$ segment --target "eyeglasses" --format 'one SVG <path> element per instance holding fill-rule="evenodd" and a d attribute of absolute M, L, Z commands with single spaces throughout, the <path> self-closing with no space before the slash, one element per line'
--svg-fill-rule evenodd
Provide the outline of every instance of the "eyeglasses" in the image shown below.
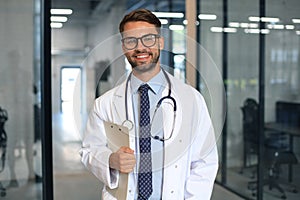
<path fill-rule="evenodd" d="M 143 45 L 143 46 L 147 47 L 151 47 L 155 45 L 157 38 L 161 37 L 159 36 L 161 35 L 153 34 L 148 34 L 138 38 L 134 37 L 130 37 L 124 38 L 121 40 L 124 46 L 127 50 L 131 50 L 136 48 L 138 45 L 138 40 L 140 40 Z"/>

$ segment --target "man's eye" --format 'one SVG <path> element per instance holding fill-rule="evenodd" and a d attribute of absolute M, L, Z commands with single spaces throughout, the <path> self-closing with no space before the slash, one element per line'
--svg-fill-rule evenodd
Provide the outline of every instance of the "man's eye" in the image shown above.
<path fill-rule="evenodd" d="M 148 37 L 144 37 L 144 41 L 151 41 L 155 38 L 152 36 L 146 36 Z"/>
<path fill-rule="evenodd" d="M 137 41 L 136 40 L 132 38 L 133 39 L 127 39 L 126 42 L 128 44 L 133 44 Z"/>

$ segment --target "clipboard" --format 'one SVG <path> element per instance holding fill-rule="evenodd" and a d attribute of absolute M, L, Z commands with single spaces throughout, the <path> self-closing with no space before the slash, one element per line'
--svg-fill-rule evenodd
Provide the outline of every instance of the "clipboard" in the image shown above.
<path fill-rule="evenodd" d="M 108 147 L 114 152 L 118 150 L 121 146 L 129 146 L 129 131 L 127 127 L 109 122 L 104 121 L 104 125 L 105 129 L 107 138 Z M 110 189 L 110 188 L 106 186 L 106 190 L 113 196 L 118 200 L 126 200 L 128 184 L 128 174 L 126 173 L 120 173 L 119 176 L 119 180 L 118 187 L 114 189 Z"/>

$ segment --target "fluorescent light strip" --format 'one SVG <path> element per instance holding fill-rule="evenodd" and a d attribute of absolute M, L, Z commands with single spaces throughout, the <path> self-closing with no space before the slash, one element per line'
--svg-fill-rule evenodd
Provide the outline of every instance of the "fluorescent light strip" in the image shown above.
<path fill-rule="evenodd" d="M 271 17 L 261 17 L 261 21 L 264 22 L 271 22 L 276 23 L 274 22 L 278 22 L 281 20 L 279 18 Z"/>
<path fill-rule="evenodd" d="M 236 33 L 237 31 L 237 29 L 236 28 L 232 28 L 226 27 L 225 28 L 219 27 L 212 27 L 210 28 L 211 32 L 216 32 L 220 33 L 221 32 L 232 33 Z"/>
<path fill-rule="evenodd" d="M 184 14 L 183 13 L 169 12 L 151 12 L 159 18 L 183 18 L 184 16 Z"/>
<path fill-rule="evenodd" d="M 51 9 L 50 12 L 51 14 L 56 15 L 70 15 L 74 12 L 73 11 L 72 9 Z"/>
<path fill-rule="evenodd" d="M 270 30 L 268 29 L 261 29 L 263 30 L 257 29 L 244 29 L 244 32 L 247 33 L 259 34 L 260 33 L 265 34 L 269 34 L 270 32 Z"/>
<path fill-rule="evenodd" d="M 229 22 L 229 27 L 239 28 L 238 27 L 240 26 L 240 23 L 236 22 Z"/>
<path fill-rule="evenodd" d="M 63 16 L 51 16 L 50 18 L 51 22 L 65 22 L 69 19 L 67 17 Z"/>
<path fill-rule="evenodd" d="M 295 18 L 291 20 L 293 21 L 291 22 L 296 23 L 300 23 L 300 19 L 297 19 Z"/>
<path fill-rule="evenodd" d="M 296 31 L 296 34 L 299 35 L 300 35 L 300 30 Z"/>
<path fill-rule="evenodd" d="M 51 28 L 62 28 L 63 26 L 63 24 L 58 22 L 53 22 L 51 23 L 50 24 Z"/>
<path fill-rule="evenodd" d="M 225 27 L 223 30 L 224 32 L 229 33 L 236 33 L 237 31 L 237 29 L 235 28 L 231 28 Z"/>
<path fill-rule="evenodd" d="M 260 17 L 252 16 L 251 15 L 248 19 L 249 21 L 258 22 L 260 21 Z"/>
<path fill-rule="evenodd" d="M 293 25 L 285 25 L 285 27 L 287 30 L 291 30 L 295 29 L 295 26 Z"/>
<path fill-rule="evenodd" d="M 159 19 L 162 25 L 163 24 L 168 24 L 168 20 L 166 19 Z"/>
<path fill-rule="evenodd" d="M 268 23 L 267 28 L 272 29 L 280 29 L 280 30 L 284 29 L 284 25 L 278 24 L 269 24 Z"/>
<path fill-rule="evenodd" d="M 199 14 L 198 17 L 199 19 L 204 20 L 216 20 L 217 18 L 217 16 L 213 14 Z"/>
<path fill-rule="evenodd" d="M 237 28 L 241 27 L 242 28 L 258 28 L 258 24 L 254 23 L 247 23 L 241 22 L 243 23 L 235 22 L 230 22 L 229 25 L 229 27 Z"/>
<path fill-rule="evenodd" d="M 171 30 L 184 30 L 184 26 L 182 25 L 170 25 L 169 28 Z"/>
<path fill-rule="evenodd" d="M 212 27 L 210 28 L 211 32 L 220 32 L 218 33 L 223 32 L 223 28 L 221 27 Z"/>
<path fill-rule="evenodd" d="M 247 19 L 249 19 L 249 21 L 258 22 L 260 21 L 265 22 L 273 22 L 273 23 L 281 21 L 279 20 L 281 19 L 274 17 L 260 17 L 262 18 L 255 16 L 251 16 Z"/>

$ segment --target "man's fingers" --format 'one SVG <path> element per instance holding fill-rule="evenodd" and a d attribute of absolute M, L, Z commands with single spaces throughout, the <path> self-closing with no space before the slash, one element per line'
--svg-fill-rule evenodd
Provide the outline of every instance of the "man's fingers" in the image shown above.
<path fill-rule="evenodd" d="M 123 146 L 118 150 L 124 151 L 122 152 L 133 154 L 134 152 L 135 151 L 130 148 L 125 146 Z"/>

